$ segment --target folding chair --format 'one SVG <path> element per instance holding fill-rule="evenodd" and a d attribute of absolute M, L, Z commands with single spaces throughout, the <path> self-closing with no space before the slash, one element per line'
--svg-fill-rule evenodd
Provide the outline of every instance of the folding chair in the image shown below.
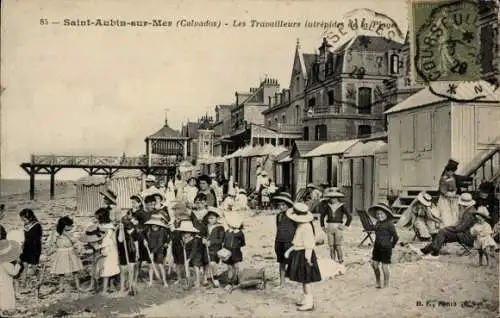
<path fill-rule="evenodd" d="M 373 233 L 374 235 L 375 227 L 367 212 L 364 210 L 356 210 L 361 222 L 363 227 L 363 231 L 366 235 L 358 246 L 362 246 L 364 242 L 368 239 L 370 240 L 373 245 L 374 242 L 372 235 Z"/>

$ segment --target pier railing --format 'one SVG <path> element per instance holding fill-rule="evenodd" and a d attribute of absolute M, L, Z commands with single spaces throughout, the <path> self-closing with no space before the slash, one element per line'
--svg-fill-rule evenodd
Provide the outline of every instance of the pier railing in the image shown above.
<path fill-rule="evenodd" d="M 81 166 L 102 167 L 117 166 L 142 167 L 148 165 L 148 159 L 146 155 L 136 157 L 114 156 L 97 156 L 93 155 L 85 156 L 46 155 L 31 155 L 31 164 L 36 165 L 59 166 Z M 183 160 L 180 156 L 158 157 L 150 157 L 150 166 L 167 166 L 175 164 Z"/>

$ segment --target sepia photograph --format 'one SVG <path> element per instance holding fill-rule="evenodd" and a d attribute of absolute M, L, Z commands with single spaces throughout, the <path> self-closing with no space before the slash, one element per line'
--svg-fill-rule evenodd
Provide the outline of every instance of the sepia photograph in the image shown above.
<path fill-rule="evenodd" d="M 99 0 L 5 0 L 1 2 L 0 103 L 0 318 L 15 317 L 427 317 L 499 318 L 500 186 L 500 147 L 499 0 Z"/>

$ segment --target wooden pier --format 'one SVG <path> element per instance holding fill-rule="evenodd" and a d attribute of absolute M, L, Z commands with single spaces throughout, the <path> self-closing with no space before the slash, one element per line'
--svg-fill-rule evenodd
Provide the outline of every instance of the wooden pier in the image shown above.
<path fill-rule="evenodd" d="M 44 175 L 50 175 L 50 199 L 54 199 L 55 189 L 55 176 L 61 169 L 82 169 L 90 175 L 105 175 L 110 177 L 119 170 L 141 170 L 144 174 L 159 175 L 167 175 L 169 171 L 176 168 L 180 162 L 185 158 L 181 156 L 155 157 L 142 156 L 138 157 L 100 156 L 91 155 L 87 156 L 42 155 L 31 155 L 31 162 L 25 162 L 20 165 L 23 170 L 27 172 L 30 178 L 30 199 L 33 200 L 35 196 L 35 177 L 37 174 Z"/>

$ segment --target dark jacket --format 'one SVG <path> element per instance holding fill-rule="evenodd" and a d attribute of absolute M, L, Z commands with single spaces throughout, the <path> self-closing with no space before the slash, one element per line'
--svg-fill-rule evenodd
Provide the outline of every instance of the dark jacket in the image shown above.
<path fill-rule="evenodd" d="M 470 230 L 475 223 L 476 221 L 473 213 L 477 212 L 476 211 L 475 207 L 472 206 L 462 212 L 462 214 L 458 221 L 456 225 L 449 226 L 444 229 L 446 229 L 452 232 L 456 232 L 457 233 L 461 232 L 468 233 L 470 232 Z"/>
<path fill-rule="evenodd" d="M 397 243 L 399 238 L 394 225 L 389 219 L 384 221 L 375 223 L 375 240 L 374 245 L 389 248 L 394 248 Z"/>
<path fill-rule="evenodd" d="M 350 213 L 348 213 L 343 203 L 338 209 L 337 207 L 336 211 L 332 211 L 330 205 L 325 202 L 325 203 L 319 205 L 318 210 L 320 214 L 320 224 L 323 228 L 325 225 L 325 218 L 327 223 L 343 223 L 344 214 L 347 218 L 346 224 L 344 225 L 348 227 L 352 221 L 352 217 Z"/>
<path fill-rule="evenodd" d="M 290 242 L 292 241 L 295 234 L 296 228 L 296 223 L 291 220 L 284 212 L 282 212 L 277 214 L 276 218 L 276 222 L 277 230 L 275 240 L 278 242 Z"/>

